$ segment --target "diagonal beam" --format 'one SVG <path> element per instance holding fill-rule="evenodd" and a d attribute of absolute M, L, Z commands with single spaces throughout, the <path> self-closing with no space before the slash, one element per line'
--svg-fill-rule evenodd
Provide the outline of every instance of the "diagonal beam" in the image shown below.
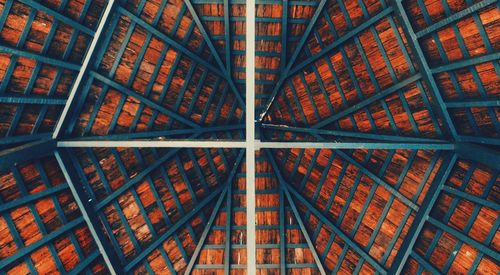
<path fill-rule="evenodd" d="M 360 255 L 366 260 L 378 271 L 383 274 L 387 273 L 383 267 L 362 248 L 341 230 L 333 223 L 320 211 L 315 208 L 309 201 L 293 188 L 290 184 L 285 181 L 280 172 L 279 168 L 274 159 L 273 154 L 266 149 L 266 152 L 277 177 L 280 183 L 280 187 L 286 192 L 289 198 L 291 193 L 312 212 L 320 220 L 334 231 L 334 233 L 340 237 Z M 292 202 L 294 200 L 290 199 Z M 316 261 L 317 254 L 315 258 Z"/>
<path fill-rule="evenodd" d="M 411 200 L 406 197 L 402 194 L 395 188 L 389 184 L 373 173 L 363 165 L 350 156 L 344 152 L 340 150 L 334 151 L 342 158 L 351 164 L 357 167 L 361 170 L 361 172 L 371 178 L 376 184 L 381 186 L 385 189 L 390 193 L 396 197 L 402 202 L 412 209 L 418 211 L 419 207 Z"/>
<path fill-rule="evenodd" d="M 500 99 L 471 99 L 469 100 L 462 100 L 446 101 L 445 103 L 447 108 L 464 108 L 485 107 L 500 107 Z"/>
<path fill-rule="evenodd" d="M 444 131 L 453 140 L 457 140 L 457 133 L 452 120 L 446 108 L 445 104 L 430 68 L 428 64 L 424 53 L 421 48 L 417 37 L 413 29 L 409 18 L 404 8 L 401 0 L 393 0 L 393 4 L 397 17 L 401 23 L 403 31 L 408 41 L 410 48 L 415 56 L 423 78 L 428 85 L 430 93 L 437 102 L 436 108 L 439 114 L 444 120 L 447 123 L 443 123 Z"/>
<path fill-rule="evenodd" d="M 245 107 L 245 103 L 233 81 L 232 77 L 225 68 L 223 63 L 209 36 L 202 23 L 199 17 L 190 0 L 184 0 L 184 2 L 188 8 L 194 20 L 206 42 L 212 54 L 215 58 L 225 77 L 231 89 L 235 95 L 237 100 L 244 109 Z"/>
<path fill-rule="evenodd" d="M 334 42 L 323 49 L 318 53 L 308 58 L 302 62 L 291 69 L 286 76 L 287 78 L 293 74 L 301 70 L 308 65 L 311 64 L 321 58 L 328 53 L 351 39 L 362 32 L 371 27 L 377 22 L 385 17 L 390 15 L 393 11 L 393 7 L 388 7 L 366 21 L 351 30 L 345 35 L 334 41 Z"/>
<path fill-rule="evenodd" d="M 158 30 L 153 26 L 146 22 L 144 20 L 122 7 L 119 7 L 118 10 L 119 13 L 131 19 L 131 20 L 147 30 L 149 32 L 156 36 L 160 39 L 167 43 L 177 50 L 184 54 L 193 60 L 203 65 L 211 71 L 223 77 L 227 76 L 220 70 L 199 56 L 188 49 L 184 46 L 173 39 L 167 35 Z"/>
<path fill-rule="evenodd" d="M 216 217 L 219 212 L 221 206 L 225 196 L 227 196 L 227 190 L 223 192 L 223 193 L 219 198 L 204 229 L 193 254 L 191 257 L 186 269 L 185 273 L 190 275 L 201 250 L 210 231 Z"/>
<path fill-rule="evenodd" d="M 321 0 L 321 1 L 316 9 L 314 14 L 309 23 L 296 48 L 285 69 L 281 71 L 281 76 L 278 80 L 274 87 L 272 92 L 268 100 L 264 106 L 264 110 L 259 116 L 258 121 L 261 122 L 266 115 L 279 92 L 283 84 L 290 74 L 289 72 L 294 64 L 307 40 L 326 3 L 326 0 Z"/>
<path fill-rule="evenodd" d="M 497 151 L 480 145 L 467 143 L 456 143 L 455 146 L 457 155 L 461 158 L 475 161 L 481 163 L 485 165 L 493 168 L 497 168 L 498 164 L 500 164 L 500 153 Z"/>
<path fill-rule="evenodd" d="M 434 74 L 438 74 L 444 72 L 455 70 L 479 64 L 493 61 L 497 61 L 500 57 L 500 52 L 496 52 L 496 53 L 485 54 L 483 55 L 471 57 L 452 62 L 438 67 L 432 68 L 431 67 L 431 72 Z"/>
<path fill-rule="evenodd" d="M 420 38 L 429 34 L 435 33 L 436 31 L 461 19 L 467 16 L 484 8 L 489 5 L 497 2 L 499 0 L 484 0 L 480 2 L 470 6 L 458 12 L 453 14 L 438 22 L 416 33 L 416 38 Z"/>
<path fill-rule="evenodd" d="M 287 149 L 291 148 L 312 149 L 384 149 L 388 150 L 395 149 L 422 150 L 454 150 L 455 146 L 453 143 L 435 143 L 431 142 L 425 143 L 410 143 L 404 142 L 400 143 L 390 142 L 345 142 L 325 141 L 323 138 L 321 142 L 264 142 L 256 141 L 255 148 L 260 149 L 268 148 L 275 149 Z"/>
<path fill-rule="evenodd" d="M 220 194 L 219 199 L 224 197 L 227 192 L 227 185 L 231 183 L 241 162 L 245 151 L 241 150 L 226 182 L 210 192 L 210 194 L 196 205 L 194 207 L 191 211 L 187 213 L 178 221 L 164 233 L 160 236 L 150 245 L 146 248 L 136 257 L 128 263 L 125 267 L 125 272 L 130 272 L 132 268 L 140 262 L 178 230 L 180 227 L 184 225 L 217 196 Z"/>
<path fill-rule="evenodd" d="M 312 128 L 295 127 L 295 126 L 286 125 L 266 124 L 264 123 L 260 125 L 264 129 L 269 129 L 288 132 L 292 132 L 309 134 L 313 134 L 333 136 L 342 137 L 355 138 L 377 140 L 398 143 L 429 142 L 443 143 L 447 143 L 447 141 L 438 139 L 427 138 L 411 137 L 399 136 L 391 135 L 373 134 L 362 132 L 353 132 L 341 130 L 331 130 Z"/>
<path fill-rule="evenodd" d="M 96 213 L 91 201 L 86 197 L 86 192 L 77 175 L 78 174 L 75 169 L 69 156 L 67 149 L 58 149 L 55 153 L 56 158 L 69 186 L 75 200 L 98 248 L 111 274 L 122 274 L 122 269 L 121 264 L 111 244 L 110 244 L 106 235 L 102 230 L 102 225 Z"/>
<path fill-rule="evenodd" d="M 321 128 L 357 111 L 370 105 L 371 104 L 383 99 L 389 95 L 394 93 L 407 86 L 408 85 L 421 79 L 422 75 L 418 73 L 401 81 L 392 86 L 380 91 L 375 95 L 349 107 L 346 109 L 337 113 L 330 117 L 323 120 L 312 126 L 312 128 Z"/>
<path fill-rule="evenodd" d="M 45 56 L 45 55 L 32 52 L 15 48 L 9 47 L 4 45 L 0 45 L 0 52 L 23 57 L 31 59 L 47 64 L 63 68 L 74 71 L 78 71 L 81 68 L 79 64 L 72 63 L 65 61 Z"/>
<path fill-rule="evenodd" d="M 115 134 L 99 136 L 90 136 L 80 137 L 76 139 L 72 139 L 69 141 L 95 141 L 99 140 L 110 141 L 125 141 L 133 139 L 156 139 L 159 137 L 168 137 L 182 135 L 195 134 L 199 134 L 215 132 L 223 132 L 237 130 L 241 130 L 245 129 L 245 124 L 238 124 L 236 125 L 228 125 L 209 127 L 196 128 L 178 129 L 145 132 L 141 132 L 120 134 Z"/>
<path fill-rule="evenodd" d="M 77 93 L 84 84 L 84 78 L 95 60 L 98 50 L 101 38 L 105 33 L 106 35 L 105 27 L 109 25 L 110 19 L 114 16 L 110 16 L 118 4 L 119 0 L 109 0 L 107 4 L 92 40 L 79 71 L 79 72 L 70 90 L 67 102 L 53 132 L 52 138 L 57 139 L 63 134 L 62 131 L 66 130 L 69 122 L 70 114 L 73 108 L 75 108 L 78 102 L 74 98 L 78 96 Z"/>
<path fill-rule="evenodd" d="M 133 97 L 152 108 L 157 110 L 169 116 L 174 119 L 187 125 L 194 128 L 200 128 L 201 126 L 194 122 L 189 120 L 173 111 L 167 108 L 166 108 L 150 99 L 137 93 L 122 85 L 96 72 L 92 71 L 90 73 L 91 76 L 107 85 L 112 87 L 122 93 L 128 96 Z"/>
<path fill-rule="evenodd" d="M 412 252 L 413 246 L 419 236 L 424 224 L 427 220 L 432 209 L 446 181 L 452 170 L 457 159 L 457 155 L 453 153 L 448 153 L 444 158 L 438 171 L 428 190 L 424 200 L 421 205 L 409 229 L 407 234 L 396 255 L 389 271 L 390 274 L 400 274 L 409 256 Z"/>
<path fill-rule="evenodd" d="M 41 11 L 53 17 L 59 21 L 70 26 L 75 29 L 91 36 L 95 35 L 94 31 L 89 28 L 70 18 L 63 15 L 58 12 L 51 9 L 35 1 L 31 0 L 18 0 L 18 1 L 31 7 L 36 10 Z"/>
<path fill-rule="evenodd" d="M 295 217 L 304 236 L 315 261 L 321 274 L 326 275 L 326 273 L 323 264 L 320 259 L 318 255 L 315 247 L 304 224 L 296 206 L 294 202 L 289 193 L 286 182 L 282 176 L 276 163 L 273 156 L 269 150 L 265 150 L 267 157 L 271 163 L 274 173 L 278 179 L 280 186 L 280 195 L 284 194 L 288 201 L 291 207 Z M 280 239 L 280 244 L 285 241 Z M 280 201 L 281 203 L 281 196 Z M 282 207 L 282 205 L 279 206 Z M 283 258 L 282 261 L 283 264 Z"/>
<path fill-rule="evenodd" d="M 56 140 L 40 140 L 42 141 L 37 141 L 26 144 L 16 147 L 0 151 L 0 171 L 7 169 L 19 162 L 24 162 L 28 161 L 32 159 L 38 159 L 44 156 L 51 154 L 56 148 Z"/>

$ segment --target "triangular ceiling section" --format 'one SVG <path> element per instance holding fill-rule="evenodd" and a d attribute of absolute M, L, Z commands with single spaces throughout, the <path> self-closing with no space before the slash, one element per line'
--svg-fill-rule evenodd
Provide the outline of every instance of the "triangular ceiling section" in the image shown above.
<path fill-rule="evenodd" d="M 196 11 L 189 3 L 172 1 L 140 1 L 127 3 L 124 7 L 119 7 L 110 23 L 109 30 L 101 37 L 100 46 L 85 82 L 79 92 L 78 105 L 73 112 L 77 113 L 77 119 L 70 127 L 73 136 L 89 136 L 118 135 L 112 138 L 151 138 L 169 136 L 169 131 L 193 129 L 186 135 L 176 137 L 203 138 L 215 138 L 212 134 L 202 135 L 207 132 L 214 133 L 221 131 L 234 131 L 233 138 L 238 138 L 243 118 L 244 103 L 239 92 L 225 72 L 223 65 L 217 62 L 218 54 L 210 49 L 211 39 L 204 36 L 205 30 L 203 24 L 197 20 L 199 15 L 190 13 Z M 213 127 L 227 126 L 219 130 Z"/>

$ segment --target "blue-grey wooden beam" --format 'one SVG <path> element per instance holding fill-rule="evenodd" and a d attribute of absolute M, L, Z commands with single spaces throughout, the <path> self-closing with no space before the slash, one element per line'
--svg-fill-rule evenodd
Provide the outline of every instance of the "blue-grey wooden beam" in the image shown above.
<path fill-rule="evenodd" d="M 413 53 L 423 78 L 427 82 L 430 93 L 437 102 L 436 110 L 440 116 L 444 119 L 443 125 L 445 134 L 454 140 L 456 140 L 458 134 L 455 128 L 452 120 L 447 110 L 443 99 L 427 61 L 424 53 L 420 46 L 418 39 L 412 27 L 410 20 L 402 3 L 402 0 L 394 0 L 393 3 L 396 15 L 400 22 L 404 33 L 408 41 L 409 46 Z"/>
<path fill-rule="evenodd" d="M 496 260 L 500 259 L 500 254 L 495 249 L 475 240 L 470 237 L 446 224 L 442 223 L 442 222 L 431 217 L 429 217 L 428 221 L 435 226 L 440 229 L 447 232 L 453 236 L 461 241 L 466 243 L 473 247 L 482 253 L 487 255 Z"/>
<path fill-rule="evenodd" d="M 195 128 L 200 128 L 201 126 L 194 122 L 189 120 L 182 116 L 171 110 L 166 108 L 150 99 L 145 97 L 142 95 L 106 77 L 101 75 L 97 72 L 91 71 L 91 75 L 97 79 L 105 84 L 110 86 L 122 93 L 128 96 L 133 97 L 152 108 L 157 110 L 186 125 Z"/>
<path fill-rule="evenodd" d="M 36 250 L 45 245 L 64 235 L 69 231 L 72 230 L 84 222 L 83 218 L 79 217 L 68 223 L 64 225 L 58 229 L 44 236 L 38 241 L 34 243 L 20 249 L 16 251 L 16 253 L 0 261 L 0 270 L 5 270 L 6 267 Z"/>
<path fill-rule="evenodd" d="M 456 197 L 457 197 L 473 202 L 473 203 L 488 207 L 496 211 L 500 211 L 500 204 L 496 203 L 497 202 L 490 201 L 463 191 L 457 189 L 449 186 L 444 186 L 443 191 Z"/>
<path fill-rule="evenodd" d="M 311 142 L 264 142 L 256 141 L 256 149 L 263 149 L 267 148 L 274 149 L 290 149 L 288 148 L 317 149 L 388 149 L 386 150 L 397 149 L 422 150 L 454 150 L 455 146 L 453 143 L 413 143 L 401 142 L 403 143 L 387 142 L 337 142 L 333 141 Z"/>
<path fill-rule="evenodd" d="M 493 137 L 477 136 L 463 135 L 459 135 L 457 138 L 457 142 L 468 143 L 472 142 L 474 143 L 481 144 L 485 144 L 500 145 L 500 139 L 498 138 Z"/>
<path fill-rule="evenodd" d="M 233 187 L 233 183 L 229 181 L 228 187 L 228 191 L 226 201 L 226 218 L 225 233 L 224 256 L 224 275 L 230 275 L 231 254 L 232 244 L 231 234 L 232 224 L 232 212 L 233 214 L 232 199 L 233 193 L 232 191 Z"/>
<path fill-rule="evenodd" d="M 4 45 L 0 45 L 0 52 L 6 53 L 31 59 L 47 64 L 55 66 L 64 68 L 69 70 L 76 71 L 80 70 L 80 65 L 52 58 L 36 53 L 18 49 L 10 47 Z"/>
<path fill-rule="evenodd" d="M 377 14 L 351 30 L 343 36 L 336 40 L 331 44 L 327 46 L 318 53 L 314 54 L 315 55 L 309 57 L 291 69 L 286 77 L 288 77 L 301 70 L 305 67 L 313 63 L 322 57 L 329 52 L 351 39 L 365 30 L 369 28 L 377 22 L 385 17 L 390 15 L 393 11 L 393 7 L 388 7 Z"/>
<path fill-rule="evenodd" d="M 227 73 L 231 78 L 232 74 L 231 70 L 232 66 L 232 61 L 231 54 L 232 46 L 232 42 L 230 15 L 231 9 L 230 4 L 230 0 L 223 0 L 224 10 L 224 23 L 225 37 L 224 35 L 225 43 L 225 53 L 226 69 Z"/>
<path fill-rule="evenodd" d="M 244 155 L 244 150 L 240 150 L 238 157 L 225 184 L 222 184 L 216 188 L 205 198 L 197 204 L 196 204 L 192 210 L 187 213 L 173 225 L 164 233 L 160 236 L 152 243 L 147 247 L 138 255 L 125 266 L 125 272 L 130 272 L 132 268 L 136 266 L 140 262 L 148 255 L 164 242 L 182 226 L 184 225 L 217 196 L 220 194 L 220 197 L 224 197 L 227 191 L 227 186 L 233 179 Z"/>
<path fill-rule="evenodd" d="M 94 34 L 94 31 L 87 27 L 70 18 L 63 15 L 58 12 L 51 9 L 41 4 L 36 1 L 30 0 L 17 0 L 20 2 L 32 7 L 33 8 L 39 11 L 41 11 L 53 17 L 59 21 L 64 23 L 79 31 L 83 32 L 91 36 L 95 35 Z"/>
<path fill-rule="evenodd" d="M 37 134 L 15 136 L 11 136 L 5 137 L 0 138 L 0 145 L 6 144 L 19 143 L 32 141 L 45 140 L 50 139 L 51 135 L 51 133 L 37 133 Z"/>
<path fill-rule="evenodd" d="M 472 66 L 483 63 L 494 61 L 498 61 L 500 58 L 500 52 L 496 52 L 494 53 L 486 54 L 463 59 L 439 66 L 440 67 L 431 68 L 431 72 L 434 74 L 451 71 L 453 70 L 460 69 L 465 67 Z"/>
<path fill-rule="evenodd" d="M 92 202 L 88 197 L 72 161 L 69 156 L 70 152 L 63 148 L 57 150 L 55 153 L 56 158 L 69 186 L 75 200 L 93 238 L 109 270 L 113 274 L 123 274 L 123 270 L 119 259 L 115 253 L 113 247 L 109 242 L 108 238 L 104 232 L 103 227 L 96 213 Z"/>
<path fill-rule="evenodd" d="M 277 164 L 270 150 L 265 150 L 268 159 L 271 163 L 274 173 L 278 180 L 280 187 L 280 202 L 282 202 L 281 197 L 283 194 L 287 199 L 289 204 L 302 232 L 314 259 L 321 274 L 326 275 L 324 267 L 318 255 L 315 247 L 304 224 L 296 206 L 288 190 L 287 184 L 281 173 Z M 280 243 L 283 243 L 285 241 L 280 238 Z M 283 263 L 283 259 L 282 258 L 280 263 Z M 283 265 L 281 264 L 282 269 Z M 281 216 L 281 210 L 280 213 Z M 281 231 L 281 225 L 280 228 Z"/>
<path fill-rule="evenodd" d="M 288 32 L 288 9 L 289 1 L 287 0 L 283 0 L 281 4 L 282 6 L 281 30 L 281 49 L 280 72 L 284 72 L 287 66 L 287 54 L 288 48 L 287 49 Z"/>
<path fill-rule="evenodd" d="M 447 108 L 463 108 L 484 107 L 500 107 L 500 99 L 471 99 L 469 100 L 462 100 L 446 101 L 445 103 Z"/>
<path fill-rule="evenodd" d="M 80 101 L 85 101 L 85 98 L 79 98 L 78 92 L 85 84 L 85 80 L 88 72 L 95 60 L 99 51 L 100 44 L 102 44 L 103 39 L 100 39 L 103 33 L 111 36 L 112 30 L 107 30 L 105 26 L 109 27 L 111 16 L 118 4 L 119 0 L 109 0 L 106 6 L 90 45 L 88 48 L 78 74 L 69 93 L 68 99 L 54 130 L 52 137 L 56 139 L 60 137 L 63 133 L 63 131 L 67 131 L 70 120 L 74 114 L 72 113 L 76 111 L 76 107 L 79 105 Z"/>
<path fill-rule="evenodd" d="M 399 249 L 396 255 L 389 271 L 390 274 L 400 274 L 408 258 L 412 251 L 414 245 L 426 221 L 428 220 L 429 214 L 437 199 L 454 166 L 458 156 L 454 153 L 448 153 L 444 158 L 438 171 L 428 190 L 424 200 L 420 206 L 404 240 Z"/>
<path fill-rule="evenodd" d="M 207 237 L 211 229 L 215 219 L 219 212 L 219 210 L 223 202 L 225 197 L 227 196 L 227 191 L 229 190 L 225 190 L 222 194 L 217 201 L 215 206 L 204 229 L 193 254 L 191 257 L 189 262 L 186 268 L 186 274 L 191 274 L 193 268 L 204 244 Z"/>
<path fill-rule="evenodd" d="M 215 48 L 211 39 L 201 21 L 199 17 L 190 0 L 184 0 L 184 2 L 191 14 L 191 15 L 208 46 L 217 63 L 221 69 L 224 76 L 228 84 L 235 95 L 237 100 L 242 108 L 245 108 L 245 102 L 242 97 L 240 93 L 234 83 L 232 76 L 224 66 L 219 54 Z M 226 32 L 226 36 L 228 35 Z"/>
<path fill-rule="evenodd" d="M 48 96 L 35 96 L 37 95 L 29 96 L 21 95 L 23 96 L 18 96 L 12 95 L 14 96 L 0 96 L 0 103 L 13 104 L 29 104 L 52 105 L 65 105 L 67 101 L 65 98 L 56 97 Z"/>
<path fill-rule="evenodd" d="M 320 211 L 313 205 L 301 194 L 292 186 L 288 183 L 283 180 L 282 182 L 278 177 L 278 179 L 287 191 L 300 201 L 303 204 L 323 223 L 332 229 L 335 234 L 345 241 L 347 245 L 348 245 L 370 264 L 379 272 L 382 274 L 387 274 L 387 272 L 381 264 L 379 263 L 372 257 L 359 245 L 354 241 L 345 233 L 332 222 Z M 279 169 L 271 153 L 268 153 L 270 157 L 269 158 L 274 171 L 279 171 Z"/>
<path fill-rule="evenodd" d="M 286 250 L 287 246 L 286 243 L 285 222 L 285 206 L 284 208 L 285 202 L 284 197 L 285 195 L 283 191 L 280 187 L 279 192 L 279 228 L 280 236 L 279 238 L 280 242 L 279 246 L 280 252 L 280 264 L 281 274 L 287 274 L 286 271 L 286 254 L 287 256 Z"/>
<path fill-rule="evenodd" d="M 497 2 L 499 0 L 485 0 L 470 6 L 436 23 L 416 33 L 416 37 L 419 38 L 434 33 L 438 30 L 471 14 L 480 10 L 489 5 Z"/>
<path fill-rule="evenodd" d="M 389 95 L 396 92 L 410 84 L 415 82 L 421 79 L 422 75 L 419 73 L 409 77 L 381 91 L 375 95 L 370 97 L 343 110 L 323 120 L 312 126 L 312 128 L 321 128 L 340 119 L 361 109 L 366 107 L 375 102 L 383 99 Z"/>
<path fill-rule="evenodd" d="M 320 135 L 328 135 L 333 136 L 354 138 L 365 139 L 377 140 L 401 143 L 406 142 L 410 143 L 415 142 L 431 142 L 448 143 L 448 141 L 436 139 L 428 138 L 410 137 L 390 135 L 373 134 L 361 132 L 353 132 L 341 130 L 331 130 L 312 128 L 305 128 L 286 125 L 266 124 L 264 123 L 260 125 L 264 129 L 269 129 L 282 131 L 289 132 L 294 132 L 310 134 L 312 133 Z"/>
<path fill-rule="evenodd" d="M 214 132 L 222 132 L 245 129 L 245 124 L 238 124 L 236 125 L 228 125 L 209 127 L 178 129 L 167 130 L 146 132 L 142 132 L 121 134 L 104 135 L 100 136 L 97 135 L 93 136 L 88 136 L 82 137 L 75 139 L 71 139 L 74 141 L 103 140 L 124 141 L 134 139 L 143 139 L 163 137 L 168 137 L 180 135 L 196 134 L 200 134 Z"/>
<path fill-rule="evenodd" d="M 7 149 L 0 152 L 0 171 L 2 171 L 16 165 L 20 162 L 25 162 L 34 159 L 38 159 L 50 154 L 56 149 L 56 140 L 45 139 L 47 140 L 44 140 L 33 142 L 16 147 Z"/>
<path fill-rule="evenodd" d="M 173 47 L 194 61 L 204 66 L 212 72 L 221 76 L 227 81 L 232 90 L 241 106 L 246 106 L 244 101 L 233 82 L 231 77 L 227 73 L 222 63 L 221 67 L 223 71 L 217 68 L 195 53 L 194 53 L 181 44 L 176 41 L 167 35 L 158 30 L 154 27 L 140 18 L 135 15 L 124 8 L 120 7 L 118 10 L 120 13 L 128 17 L 133 21 L 144 28 L 148 31 Z M 208 46 L 212 42 L 206 41 Z M 218 57 L 218 53 L 214 56 Z"/>
<path fill-rule="evenodd" d="M 294 52 L 289 61 L 284 71 L 281 71 L 281 75 L 274 87 L 268 100 L 264 106 L 264 111 L 258 116 L 258 121 L 261 122 L 266 115 L 279 92 L 281 88 L 288 76 L 291 69 L 299 55 L 303 47 L 306 43 L 313 28 L 316 22 L 320 16 L 325 5 L 327 1 L 325 0 L 321 0 L 321 1 L 315 11 L 315 12 L 296 47 Z"/>
<path fill-rule="evenodd" d="M 167 35 L 158 30 L 153 26 L 146 22 L 129 11 L 122 7 L 118 8 L 119 13 L 130 18 L 131 20 L 139 25 L 173 47 L 174 48 L 184 54 L 188 57 L 194 61 L 203 65 L 209 69 L 213 72 L 223 77 L 227 76 L 220 70 L 211 64 L 201 57 L 194 53 L 190 50 Z"/>
<path fill-rule="evenodd" d="M 495 169 L 500 169 L 500 152 L 480 145 L 468 143 L 462 143 L 460 142 L 455 144 L 455 148 L 456 152 L 460 158 L 466 159 L 478 162 L 491 167 Z"/>
<path fill-rule="evenodd" d="M 64 183 L 63 183 L 36 193 L 21 197 L 11 201 L 1 204 L 0 205 L 0 215 L 7 211 L 27 204 L 32 203 L 38 200 L 58 193 L 67 189 L 68 185 Z"/>

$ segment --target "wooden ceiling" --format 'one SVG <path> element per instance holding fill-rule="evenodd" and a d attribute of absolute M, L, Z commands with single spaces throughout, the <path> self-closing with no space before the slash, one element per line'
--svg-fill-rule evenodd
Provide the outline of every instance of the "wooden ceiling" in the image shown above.
<path fill-rule="evenodd" d="M 256 263 L 247 262 L 247 193 L 245 149 L 223 148 L 58 147 L 57 141 L 190 140 L 245 140 L 246 3 L 242 0 L 43 0 L 0 0 L 0 274 L 72 273 L 247 274 L 247 266 L 255 264 L 258 274 L 398 274 L 500 274 L 500 153 L 500 11 L 500 2 L 495 0 L 298 0 L 256 0 L 255 102 L 256 126 L 261 142 L 306 142 L 310 144 L 354 144 L 348 149 L 281 148 L 263 149 L 255 151 Z M 364 148 L 365 143 L 385 148 Z"/>

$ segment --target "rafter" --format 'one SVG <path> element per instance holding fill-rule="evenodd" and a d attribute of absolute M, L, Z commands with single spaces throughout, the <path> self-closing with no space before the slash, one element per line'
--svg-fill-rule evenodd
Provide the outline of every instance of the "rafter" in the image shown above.
<path fill-rule="evenodd" d="M 92 68 L 96 55 L 99 51 L 99 47 L 102 35 L 110 37 L 112 32 L 106 32 L 105 29 L 108 25 L 113 17 L 111 15 L 120 1 L 114 0 L 109 0 L 100 20 L 96 31 L 86 53 L 82 64 L 79 68 L 79 72 L 71 88 L 66 104 L 54 129 L 52 136 L 52 138 L 56 139 L 62 136 L 62 131 L 66 131 L 73 107 L 74 109 L 79 103 L 78 92 L 85 83 L 84 79 L 87 77 L 88 71 Z M 75 100 L 76 97 L 78 100 Z"/>
<path fill-rule="evenodd" d="M 431 94 L 437 102 L 437 110 L 439 114 L 446 122 L 443 126 L 446 134 L 453 140 L 456 140 L 458 135 L 451 118 L 446 108 L 443 98 L 428 64 L 425 55 L 422 50 L 407 14 L 404 8 L 401 0 L 393 0 L 393 4 L 396 15 L 402 25 L 402 28 L 408 41 L 409 46 L 416 57 L 416 61 L 417 63 L 423 78 L 428 85 Z"/>
<path fill-rule="evenodd" d="M 209 219 L 204 229 L 193 254 L 186 268 L 186 274 L 191 274 L 193 268 L 200 253 L 202 249 L 206 239 L 211 229 L 216 217 L 218 214 L 225 197 L 227 197 L 227 193 L 228 191 L 227 190 L 223 192 L 223 193 L 218 199 Z"/>
<path fill-rule="evenodd" d="M 427 35 L 434 33 L 442 28 L 455 22 L 480 10 L 489 5 L 497 2 L 499 0 L 484 0 L 479 2 L 451 15 L 442 20 L 437 22 L 430 26 L 416 33 L 416 38 L 421 38 Z"/>
<path fill-rule="evenodd" d="M 76 71 L 81 70 L 81 65 L 72 63 L 66 61 L 53 58 L 45 56 L 46 55 L 36 53 L 7 46 L 3 45 L 0 45 L 0 52 L 33 59 L 40 62 L 51 65 L 64 68 L 69 70 Z"/>
<path fill-rule="evenodd" d="M 128 272 L 139 263 L 148 255 L 153 251 L 165 241 L 180 228 L 186 224 L 190 220 L 207 205 L 217 196 L 219 196 L 219 200 L 225 196 L 227 192 L 227 186 L 231 183 L 242 160 L 243 159 L 244 151 L 240 149 L 240 152 L 225 183 L 220 185 L 215 189 L 210 192 L 207 197 L 200 201 L 194 207 L 191 211 L 182 216 L 182 218 L 173 225 L 164 233 L 160 236 L 152 243 L 148 247 L 141 251 L 141 253 L 128 263 L 125 267 L 125 271 Z"/>
<path fill-rule="evenodd" d="M 289 197 L 291 193 L 295 197 L 311 211 L 322 222 L 329 227 L 341 238 L 358 253 L 362 257 L 366 260 L 379 272 L 383 274 L 387 274 L 387 271 L 359 245 L 351 239 L 339 228 L 332 222 L 320 211 L 314 206 L 304 197 L 297 191 L 287 182 L 284 180 L 279 171 L 280 171 L 278 166 L 275 161 L 273 155 L 267 149 L 266 152 L 277 177 L 281 187 Z M 318 257 L 316 260 L 317 254 L 314 260 L 319 261 L 318 266 L 322 264 Z"/>
<path fill-rule="evenodd" d="M 316 22 L 320 16 L 324 7 L 325 7 L 327 0 L 321 0 L 321 1 L 316 9 L 314 14 L 310 21 L 294 52 L 291 57 L 287 63 L 285 70 L 280 72 L 281 75 L 274 87 L 268 100 L 264 106 L 264 111 L 259 115 L 258 120 L 260 123 L 266 115 L 282 86 L 284 84 L 290 73 L 289 73 L 291 69 L 299 55 L 303 47 L 306 43 L 313 28 Z"/>
<path fill-rule="evenodd" d="M 391 135 L 375 134 L 360 132 L 355 132 L 340 130 L 331 130 L 312 128 L 297 127 L 293 126 L 280 124 L 281 125 L 261 123 L 262 129 L 269 129 L 281 131 L 286 132 L 292 132 L 308 134 L 312 134 L 332 136 L 364 139 L 375 140 L 398 143 L 402 143 L 423 142 L 421 143 L 429 142 L 444 143 L 448 143 L 448 141 L 444 140 L 429 138 L 411 137 Z"/>
<path fill-rule="evenodd" d="M 223 74 L 229 85 L 234 94 L 235 94 L 236 98 L 242 107 L 243 109 L 245 106 L 245 102 L 241 96 L 239 91 L 235 85 L 231 75 L 225 67 L 207 32 L 206 31 L 191 2 L 191 0 L 184 0 L 184 2 L 188 8 L 196 24 L 208 46 L 217 63 L 221 69 Z"/>
<path fill-rule="evenodd" d="M 409 229 L 407 234 L 396 255 L 389 271 L 390 274 L 398 274 L 402 272 L 403 268 L 406 263 L 407 259 L 412 252 L 413 246 L 419 236 L 424 224 L 427 220 L 430 212 L 436 202 L 441 191 L 457 159 L 456 153 L 449 153 L 444 159 L 436 175 L 427 192 L 427 195 L 421 205 Z"/>
<path fill-rule="evenodd" d="M 69 157 L 69 153 L 64 149 L 58 149 L 55 154 L 56 158 L 69 186 L 75 200 L 83 216 L 80 220 L 85 221 L 93 238 L 96 243 L 109 271 L 113 274 L 122 274 L 122 270 L 121 263 L 117 256 L 113 247 L 109 242 L 105 234 L 101 229 L 101 223 L 96 212 L 91 200 L 88 199 L 85 189 L 78 178 L 78 174 L 75 169 L 72 161 Z"/>

